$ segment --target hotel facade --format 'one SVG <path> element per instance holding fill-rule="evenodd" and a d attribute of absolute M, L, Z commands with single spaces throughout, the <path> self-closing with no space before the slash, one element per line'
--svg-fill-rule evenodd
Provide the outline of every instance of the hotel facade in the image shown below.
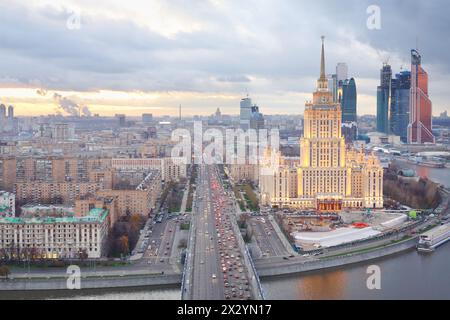
<path fill-rule="evenodd" d="M 40 217 L 33 216 L 29 217 L 14 217 L 0 218 L 0 259 L 13 259 L 22 260 L 45 259 L 65 259 L 70 258 L 77 259 L 83 256 L 86 258 L 99 258 L 104 256 L 107 237 L 111 224 L 110 218 L 108 210 L 101 208 L 92 208 L 87 215 L 80 217 L 74 216 L 72 211 L 55 217 L 46 216 Z"/>
<path fill-rule="evenodd" d="M 383 170 L 377 158 L 373 155 L 366 156 L 363 150 L 348 150 L 341 132 L 341 125 L 342 113 L 340 104 L 333 101 L 333 94 L 328 87 L 328 80 L 325 75 L 325 66 L 324 45 L 322 41 L 321 67 L 320 76 L 317 83 L 317 89 L 313 94 L 313 101 L 306 103 L 304 115 L 304 135 L 300 140 L 300 162 L 296 164 L 286 162 L 278 153 L 275 158 L 279 161 L 277 166 L 270 165 L 271 169 L 263 162 L 261 168 L 260 180 L 261 204 L 276 207 L 286 207 L 304 209 L 313 209 L 323 212 L 338 212 L 344 209 L 383 208 Z"/>

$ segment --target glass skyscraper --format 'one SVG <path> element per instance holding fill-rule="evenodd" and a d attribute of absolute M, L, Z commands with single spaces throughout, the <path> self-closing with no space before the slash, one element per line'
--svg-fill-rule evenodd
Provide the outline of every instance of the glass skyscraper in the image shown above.
<path fill-rule="evenodd" d="M 377 88 L 377 131 L 383 133 L 390 134 L 390 127 L 389 123 L 390 115 L 390 98 L 392 75 L 392 70 L 390 65 L 384 64 L 380 72 L 380 84 Z"/>
<path fill-rule="evenodd" d="M 390 126 L 390 130 L 392 134 L 399 136 L 403 142 L 407 142 L 407 131 L 409 120 L 409 107 L 410 99 L 411 77 L 411 72 L 407 71 L 402 71 L 391 81 L 391 87 L 390 120 L 389 118 Z"/>
<path fill-rule="evenodd" d="M 347 79 L 343 81 L 340 81 L 339 100 L 341 104 L 342 112 L 342 123 L 349 122 L 357 122 L 357 98 L 356 83 L 354 77 L 349 80 Z"/>
<path fill-rule="evenodd" d="M 411 79 L 410 102 L 410 117 L 408 127 L 408 143 L 412 144 L 435 143 L 435 138 L 432 132 L 432 103 L 428 94 L 428 75 L 421 65 L 421 56 L 417 50 L 411 50 Z"/>

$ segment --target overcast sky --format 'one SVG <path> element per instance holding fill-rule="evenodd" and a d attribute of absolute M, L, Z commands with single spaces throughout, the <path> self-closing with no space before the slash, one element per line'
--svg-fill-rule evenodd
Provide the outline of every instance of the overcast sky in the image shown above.
<path fill-rule="evenodd" d="M 17 114 L 46 114 L 56 111 L 55 92 L 91 109 L 94 113 L 111 114 L 118 112 L 136 115 L 146 112 L 176 115 L 180 103 L 185 113 L 210 114 L 219 106 L 223 113 L 237 114 L 240 99 L 247 91 L 265 114 L 303 114 L 305 101 L 311 98 L 319 72 L 320 36 L 326 35 L 326 73 L 333 73 L 337 62 L 347 62 L 350 75 L 356 79 L 358 94 L 358 114 L 376 114 L 376 88 L 382 61 L 389 61 L 395 72 L 410 68 L 410 49 L 418 46 L 423 58 L 423 64 L 430 76 L 430 93 L 435 115 L 449 109 L 450 63 L 448 56 L 450 41 L 450 3 L 446 0 L 386 0 L 382 1 L 346 0 L 335 1 L 231 0 L 142 0 L 92 0 L 0 0 L 0 102 L 15 105 Z M 369 14 L 365 11 L 373 3 L 381 8 L 381 30 L 369 30 L 366 24 Z M 37 95 L 36 89 L 47 89 L 48 95 Z M 77 28 L 77 11 L 80 15 L 80 28 Z"/>

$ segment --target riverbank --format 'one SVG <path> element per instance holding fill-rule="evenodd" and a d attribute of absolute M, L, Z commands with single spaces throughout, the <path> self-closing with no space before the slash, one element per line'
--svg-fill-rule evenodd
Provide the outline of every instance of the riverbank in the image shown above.
<path fill-rule="evenodd" d="M 80 290 L 89 289 L 123 288 L 138 287 L 171 287 L 181 285 L 181 274 L 164 275 L 144 274 L 137 275 L 107 276 L 98 276 L 80 277 Z M 68 277 L 62 275 L 58 277 L 23 277 L 4 280 L 0 280 L 0 291 L 34 291 L 55 290 L 70 291 L 67 286 Z"/>
<path fill-rule="evenodd" d="M 378 259 L 415 248 L 418 239 L 415 237 L 397 243 L 365 250 L 361 252 L 357 252 L 308 261 L 295 261 L 295 259 L 271 266 L 266 266 L 256 263 L 255 267 L 259 277 L 265 279 L 280 276 L 293 275 L 308 272 L 334 268 Z M 138 275 L 90 276 L 81 278 L 81 289 L 131 288 L 132 287 L 171 287 L 181 285 L 182 274 L 165 275 L 145 274 L 136 274 Z M 46 278 L 48 277 L 23 277 L 0 281 L 0 291 L 33 291 L 56 290 L 67 291 L 67 277 L 62 274 L 58 277 Z"/>
<path fill-rule="evenodd" d="M 411 250 L 417 245 L 417 236 L 398 242 L 354 251 L 307 261 L 298 257 L 287 260 L 280 261 L 275 265 L 265 264 L 260 261 L 255 261 L 255 266 L 258 276 L 265 280 L 282 276 L 295 275 L 310 272 L 330 269 L 353 265 L 383 258 Z M 182 274 L 153 274 L 143 270 L 139 273 L 132 267 L 127 270 L 117 267 L 120 270 L 112 271 L 99 268 L 95 274 L 85 273 L 85 277 L 81 277 L 81 289 L 89 290 L 123 288 L 133 288 L 146 287 L 150 288 L 171 287 L 181 286 L 181 282 Z M 26 273 L 18 274 L 14 272 L 9 280 L 0 280 L 0 291 L 9 292 L 18 291 L 54 291 L 69 292 L 72 290 L 67 290 L 67 274 L 65 274 L 65 269 L 61 269 L 55 278 L 51 272 L 49 275 L 40 276 L 32 275 L 30 278 Z"/>
<path fill-rule="evenodd" d="M 284 264 L 265 266 L 257 265 L 258 275 L 264 279 L 279 276 L 294 275 L 309 272 L 335 268 L 359 263 L 372 261 L 378 259 L 410 250 L 415 248 L 417 243 L 417 237 L 413 237 L 396 243 L 380 247 L 373 248 L 372 250 L 366 248 L 364 251 L 345 254 L 313 260 L 307 261 L 300 263 L 293 261 Z"/>

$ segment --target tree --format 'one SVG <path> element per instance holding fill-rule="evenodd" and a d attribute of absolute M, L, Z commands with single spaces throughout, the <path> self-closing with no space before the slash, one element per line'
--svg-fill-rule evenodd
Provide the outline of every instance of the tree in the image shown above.
<path fill-rule="evenodd" d="M 10 270 L 7 266 L 1 265 L 0 266 L 0 277 L 7 278 L 8 278 L 10 274 Z"/>
<path fill-rule="evenodd" d="M 134 215 L 131 215 L 129 220 L 130 226 L 132 232 L 135 232 L 141 229 L 143 221 L 141 215 L 137 214 L 132 214 Z"/>
<path fill-rule="evenodd" d="M 84 248 L 85 249 L 81 249 L 79 252 L 79 259 L 84 260 L 88 258 L 88 254 L 86 249 Z"/>
<path fill-rule="evenodd" d="M 129 251 L 129 243 L 128 236 L 124 235 L 119 238 L 119 248 L 120 254 L 127 255 L 128 255 Z"/>

